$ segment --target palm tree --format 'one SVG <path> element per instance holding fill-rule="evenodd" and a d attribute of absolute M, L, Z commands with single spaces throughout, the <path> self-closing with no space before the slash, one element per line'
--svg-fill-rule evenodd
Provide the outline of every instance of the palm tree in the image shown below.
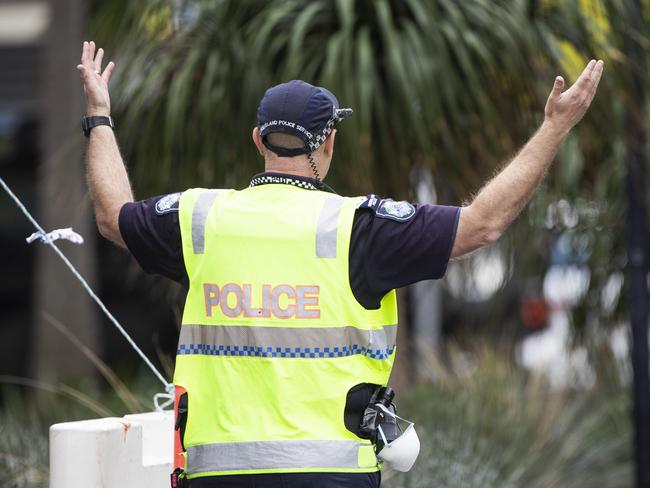
<path fill-rule="evenodd" d="M 500 160 L 526 137 L 531 122 L 529 113 L 540 108 L 537 77 L 546 72 L 557 56 L 557 45 L 538 24 L 535 2 L 376 0 L 306 1 L 209 1 L 177 2 L 150 0 L 144 4 L 109 2 L 95 18 L 105 20 L 97 27 L 113 45 L 119 63 L 117 107 L 122 109 L 122 139 L 135 162 L 134 177 L 140 188 L 167 188 L 190 184 L 217 185 L 243 184 L 259 164 L 248 138 L 255 121 L 256 106 L 267 86 L 296 77 L 331 88 L 344 105 L 355 108 L 355 116 L 340 130 L 333 181 L 349 191 L 366 192 L 372 189 L 402 197 L 409 194 L 408 171 L 415 164 L 430 165 L 451 196 L 466 196 L 466 188 L 475 188 Z M 119 18 L 121 28 L 116 29 L 113 20 Z M 181 2 L 180 11 L 171 8 Z"/>

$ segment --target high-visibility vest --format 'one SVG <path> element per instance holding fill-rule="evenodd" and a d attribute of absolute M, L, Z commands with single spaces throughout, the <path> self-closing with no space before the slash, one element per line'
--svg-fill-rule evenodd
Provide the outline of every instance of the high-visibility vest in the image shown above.
<path fill-rule="evenodd" d="M 353 217 L 363 198 L 346 198 L 328 193 L 281 184 L 270 184 L 237 191 L 196 189 L 185 191 L 180 200 L 179 215 L 184 259 L 190 285 L 184 310 L 177 354 L 174 384 L 186 390 L 188 411 L 183 440 L 186 456 L 186 472 L 189 477 L 251 473 L 294 472 L 373 472 L 379 469 L 373 446 L 344 426 L 344 410 L 349 389 L 361 383 L 387 384 L 394 359 L 397 328 L 397 308 L 394 290 L 385 296 L 378 310 L 367 310 L 356 301 L 349 283 L 348 258 Z"/>

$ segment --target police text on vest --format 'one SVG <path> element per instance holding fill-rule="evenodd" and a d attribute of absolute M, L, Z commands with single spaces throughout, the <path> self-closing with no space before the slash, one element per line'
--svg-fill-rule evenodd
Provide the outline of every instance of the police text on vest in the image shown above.
<path fill-rule="evenodd" d="M 267 284 L 262 285 L 261 290 L 257 291 L 257 297 L 254 297 L 252 284 L 244 284 L 230 283 L 220 286 L 213 283 L 204 283 L 203 286 L 206 317 L 212 317 L 216 307 L 227 317 L 234 318 L 239 316 L 268 318 L 272 316 L 282 319 L 296 318 L 305 319 L 320 319 L 319 299 L 320 287 L 315 285 L 292 285 L 282 284 L 274 286 Z M 253 307 L 254 302 L 261 307 Z"/>

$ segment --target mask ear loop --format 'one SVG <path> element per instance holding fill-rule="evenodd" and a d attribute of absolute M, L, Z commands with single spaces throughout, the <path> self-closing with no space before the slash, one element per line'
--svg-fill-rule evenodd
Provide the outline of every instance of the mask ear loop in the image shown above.
<path fill-rule="evenodd" d="M 379 432 L 381 437 L 384 444 L 384 446 L 386 446 L 390 447 L 390 446 L 384 433 L 381 427 L 381 425 L 380 424 L 377 428 Z"/>
<path fill-rule="evenodd" d="M 391 417 L 401 420 L 406 423 L 410 425 L 414 425 L 414 423 L 406 419 L 399 416 L 395 413 L 391 411 L 382 404 L 378 403 L 377 406 L 385 413 Z M 381 429 L 381 425 L 377 427 L 386 445 L 386 439 Z M 403 434 L 404 430 L 397 424 L 398 427 Z"/>

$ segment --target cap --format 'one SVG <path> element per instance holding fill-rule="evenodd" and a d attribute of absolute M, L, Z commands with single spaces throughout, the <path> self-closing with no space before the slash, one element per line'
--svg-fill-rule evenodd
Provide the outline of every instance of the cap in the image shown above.
<path fill-rule="evenodd" d="M 258 128 L 263 142 L 266 147 L 280 156 L 292 157 L 313 152 L 324 142 L 336 124 L 344 118 L 351 116 L 353 112 L 350 108 L 339 108 L 339 103 L 337 99 L 331 92 L 324 88 L 315 86 L 300 80 L 294 80 L 269 88 L 265 93 L 258 108 L 257 117 Z M 281 132 L 296 136 L 304 142 L 304 148 L 290 148 L 280 147 L 270 144 L 267 139 L 268 133 Z"/>

